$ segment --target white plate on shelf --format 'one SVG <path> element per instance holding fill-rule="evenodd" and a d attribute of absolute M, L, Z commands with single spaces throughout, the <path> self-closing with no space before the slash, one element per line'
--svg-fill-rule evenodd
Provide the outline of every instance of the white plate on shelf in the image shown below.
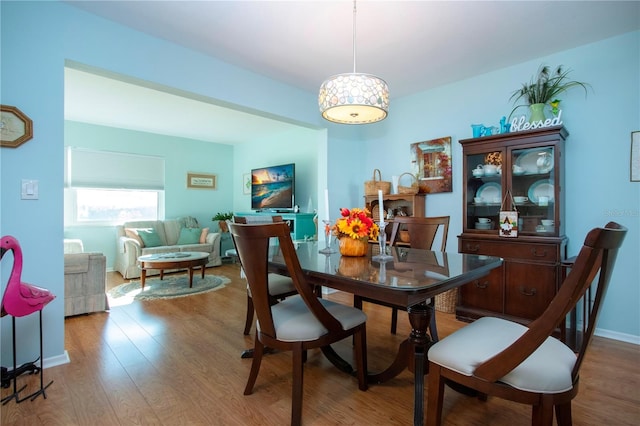
<path fill-rule="evenodd" d="M 515 162 L 515 164 L 523 168 L 525 174 L 538 174 L 547 173 L 551 171 L 554 166 L 554 162 L 552 153 L 551 149 L 537 149 L 533 149 L 527 150 L 518 156 Z M 539 169 L 537 165 L 537 161 L 540 156 L 539 154 L 544 153 L 542 152 L 549 154 L 550 163 L 549 166 L 542 169 Z"/>
<path fill-rule="evenodd" d="M 494 199 L 501 199 L 502 193 L 500 184 L 493 182 L 489 182 L 482 185 L 476 192 L 475 197 L 481 197 L 484 203 L 490 204 L 494 202 Z"/>
<path fill-rule="evenodd" d="M 483 223 L 477 222 L 475 224 L 475 229 L 482 230 L 491 230 L 493 225 L 491 222 L 487 223 Z"/>
<path fill-rule="evenodd" d="M 545 179 L 534 182 L 531 186 L 528 191 L 528 199 L 534 203 L 538 203 L 538 197 L 543 196 L 548 196 L 550 202 L 554 201 L 554 186 L 551 180 Z"/>

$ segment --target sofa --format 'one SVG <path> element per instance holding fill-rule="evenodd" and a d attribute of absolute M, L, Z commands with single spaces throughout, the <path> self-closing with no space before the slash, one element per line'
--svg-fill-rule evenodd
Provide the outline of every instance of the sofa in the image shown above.
<path fill-rule="evenodd" d="M 106 293 L 106 257 L 101 253 L 85 253 L 81 240 L 64 240 L 64 313 L 65 317 L 82 314 L 104 311 L 109 309 Z"/>
<path fill-rule="evenodd" d="M 117 250 L 114 267 L 126 279 L 138 278 L 141 274 L 137 259 L 143 255 L 165 253 L 193 251 L 210 253 L 206 267 L 221 265 L 220 248 L 220 233 L 214 232 L 208 232 L 208 228 L 201 228 L 194 218 L 169 219 L 156 221 L 131 221 L 116 226 Z M 148 270 L 146 275 L 158 275 L 160 270 Z"/>

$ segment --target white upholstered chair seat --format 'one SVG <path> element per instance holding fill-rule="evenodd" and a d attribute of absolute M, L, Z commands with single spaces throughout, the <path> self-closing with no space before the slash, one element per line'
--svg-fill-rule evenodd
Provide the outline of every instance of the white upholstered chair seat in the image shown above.
<path fill-rule="evenodd" d="M 277 339 L 283 341 L 311 341 L 319 338 L 328 332 L 328 331 L 307 307 L 300 295 L 294 295 L 275 305 L 271 308 Z M 339 321 L 345 331 L 346 330 L 366 322 L 367 317 L 365 313 L 358 309 L 323 299 L 319 299 L 320 303 Z M 258 320 L 257 323 L 258 330 L 260 330 L 260 325 Z"/>
<path fill-rule="evenodd" d="M 287 293 L 295 290 L 295 287 L 291 278 L 290 277 L 273 273 L 269 273 L 268 277 L 269 295 L 278 295 Z M 251 293 L 250 287 L 247 282 L 247 291 L 250 297 Z"/>
<path fill-rule="evenodd" d="M 428 360 L 446 368 L 467 376 L 471 376 L 476 368 L 485 361 L 509 346 L 527 331 L 527 326 L 492 317 L 483 317 L 448 336 L 431 347 L 428 353 Z M 560 393 L 571 389 L 573 384 L 571 374 L 577 358 L 573 351 L 561 342 L 553 337 L 548 337 L 538 349 L 516 368 L 506 375 L 500 381 L 520 390 L 547 393 Z"/>

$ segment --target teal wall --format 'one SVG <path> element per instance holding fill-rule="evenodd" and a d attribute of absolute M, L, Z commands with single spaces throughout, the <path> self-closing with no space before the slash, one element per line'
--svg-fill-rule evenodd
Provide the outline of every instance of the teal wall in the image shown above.
<path fill-rule="evenodd" d="M 183 216 L 194 216 L 202 227 L 217 229 L 217 223 L 211 220 L 214 214 L 220 211 L 229 211 L 233 209 L 233 146 L 196 140 L 102 126 L 70 121 L 65 121 L 64 145 L 100 150 L 159 156 L 165 159 L 165 218 L 175 218 Z M 65 238 L 77 238 L 82 239 L 86 251 L 99 251 L 107 256 L 107 268 L 113 268 L 116 246 L 114 227 L 81 226 L 65 226 L 64 233 Z M 216 174 L 217 186 L 216 190 L 191 189 L 186 186 L 186 173 Z"/>
<path fill-rule="evenodd" d="M 314 210 L 318 208 L 318 148 L 326 138 L 326 132 L 302 127 L 294 127 L 291 131 L 237 145 L 234 148 L 234 177 L 236 184 L 234 184 L 234 211 L 246 212 L 251 210 L 251 202 L 250 195 L 242 193 L 242 175 L 249 174 L 251 169 L 288 163 L 295 163 L 296 168 L 295 195 L 295 201 L 303 212 L 306 212 L 310 199 Z"/>
<path fill-rule="evenodd" d="M 333 207 L 362 205 L 362 182 L 369 179 L 374 168 L 381 168 L 386 179 L 409 169 L 409 144 L 450 134 L 454 139 L 454 193 L 427 196 L 427 214 L 450 214 L 454 220 L 449 247 L 457 247 L 455 236 L 461 229 L 461 177 L 455 173 L 461 169 L 461 152 L 456 141 L 471 136 L 469 123 L 494 124 L 511 110 L 508 96 L 535 72 L 540 62 L 562 63 L 575 69 L 574 78 L 589 82 L 595 88 L 586 100 L 578 91 L 563 97 L 565 123 L 571 134 L 567 147 L 567 230 L 570 254 L 575 254 L 587 230 L 614 218 L 631 229 L 620 257 L 599 325 L 601 334 L 640 343 L 640 241 L 640 184 L 629 182 L 630 131 L 640 130 L 640 68 L 640 31 L 541 58 L 537 60 L 392 101 L 388 120 L 368 126 L 343 126 L 325 123 L 317 112 L 317 93 L 305 92 L 167 42 L 134 31 L 56 1 L 48 2 L 2 2 L 0 20 L 0 90 L 2 104 L 17 105 L 34 120 L 34 138 L 17 149 L 0 149 L 0 234 L 14 234 L 23 244 L 25 259 L 24 280 L 50 289 L 59 297 L 44 310 L 45 336 L 45 365 L 64 362 L 63 275 L 62 241 L 63 237 L 64 65 L 67 60 L 271 114 L 318 130 L 309 137 L 318 156 L 316 194 L 328 187 Z M 234 208 L 246 202 L 238 193 L 242 174 L 249 170 L 255 158 L 241 164 L 234 153 L 232 201 Z M 40 200 L 20 201 L 19 190 L 22 177 L 40 181 Z M 2 365 L 10 363 L 10 321 L 2 320 Z M 18 334 L 27 335 L 37 329 L 37 315 L 18 320 Z M 38 349 L 36 339 L 21 342 L 25 360 Z M 0 262 L 2 282 L 8 279 L 10 259 Z"/>
<path fill-rule="evenodd" d="M 211 220 L 215 213 L 231 211 L 251 211 L 250 195 L 244 194 L 242 187 L 242 176 L 253 168 L 288 163 L 296 163 L 296 202 L 305 213 L 311 200 L 312 209 L 317 209 L 318 165 L 318 147 L 326 136 L 322 131 L 295 126 L 290 131 L 266 138 L 250 141 L 236 146 L 96 125 L 65 120 L 64 145 L 110 151 L 159 156 L 165 159 L 165 218 L 176 218 L 182 216 L 194 216 L 202 227 L 210 227 L 212 231 L 217 229 L 217 222 Z M 64 226 L 64 238 L 78 238 L 83 240 L 85 251 L 98 251 L 106 254 L 108 270 L 113 268 L 116 246 L 114 226 Z M 217 190 L 190 189 L 186 187 L 186 176 L 187 172 L 213 174 L 217 175 Z"/>
<path fill-rule="evenodd" d="M 470 123 L 498 125 L 500 117 L 509 115 L 513 107 L 509 100 L 511 93 L 535 74 L 540 64 L 545 63 L 554 66 L 562 64 L 574 71 L 569 76 L 576 80 L 587 82 L 592 86 L 586 98 L 582 90 L 572 90 L 561 95 L 564 124 L 570 133 L 565 150 L 566 179 L 564 191 L 566 195 L 566 234 L 569 239 L 568 256 L 576 255 L 588 230 L 614 220 L 628 227 L 629 231 L 619 256 L 598 325 L 598 334 L 618 339 L 640 343 L 640 182 L 630 182 L 630 146 L 631 132 L 640 130 L 640 32 L 636 31 L 559 53 L 393 101 L 388 119 L 383 122 L 383 130 L 366 128 L 365 140 L 368 151 L 367 171 L 379 167 L 386 178 L 409 170 L 409 147 L 411 143 L 447 136 L 453 139 L 453 193 L 427 195 L 426 208 L 427 215 L 452 215 L 448 244 L 449 249 L 457 248 L 457 237 L 462 231 L 462 150 L 458 140 L 472 137 Z"/>

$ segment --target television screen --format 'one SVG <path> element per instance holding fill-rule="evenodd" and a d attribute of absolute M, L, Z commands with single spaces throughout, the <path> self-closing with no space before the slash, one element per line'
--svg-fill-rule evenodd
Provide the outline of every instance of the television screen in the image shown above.
<path fill-rule="evenodd" d="M 251 170 L 251 208 L 255 210 L 292 210 L 294 206 L 295 176 L 295 163 L 268 167 Z"/>

